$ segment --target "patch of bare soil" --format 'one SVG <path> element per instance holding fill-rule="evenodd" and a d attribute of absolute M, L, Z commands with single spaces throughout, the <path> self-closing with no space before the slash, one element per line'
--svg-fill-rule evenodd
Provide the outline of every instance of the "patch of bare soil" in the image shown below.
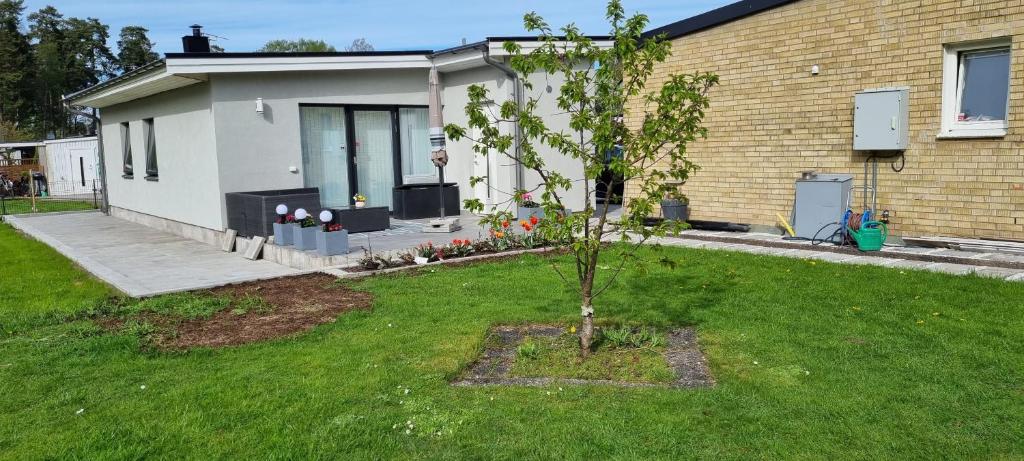
<path fill-rule="evenodd" d="M 162 349 L 186 349 L 198 347 L 219 347 L 239 345 L 283 337 L 307 331 L 318 325 L 333 322 L 340 314 L 354 310 L 370 310 L 372 302 L 372 294 L 354 290 L 335 284 L 337 278 L 324 274 L 305 275 L 231 285 L 207 291 L 212 295 L 227 297 L 232 300 L 231 306 L 214 314 L 210 317 L 184 320 L 171 318 L 167 316 L 143 315 L 141 319 L 157 326 L 156 332 L 149 337 L 152 345 Z M 262 300 L 263 309 L 254 309 L 239 313 L 234 307 L 243 301 L 251 305 L 253 296 Z"/>
<path fill-rule="evenodd" d="M 508 375 L 512 364 L 516 357 L 516 349 L 526 337 L 557 337 L 565 333 L 564 328 L 558 326 L 542 325 L 529 325 L 527 326 L 497 326 L 491 329 L 485 343 L 482 355 L 459 377 L 450 384 L 457 386 L 486 386 L 490 385 L 523 386 L 545 386 L 555 384 L 588 385 L 608 385 L 624 387 L 665 387 L 660 384 L 605 380 L 592 380 L 548 377 L 532 378 L 515 377 Z M 670 331 L 667 340 L 668 344 L 665 353 L 665 359 L 676 375 L 676 379 L 667 385 L 672 388 L 697 388 L 714 386 L 715 382 L 711 375 L 705 358 L 697 343 L 696 330 L 690 327 Z"/>

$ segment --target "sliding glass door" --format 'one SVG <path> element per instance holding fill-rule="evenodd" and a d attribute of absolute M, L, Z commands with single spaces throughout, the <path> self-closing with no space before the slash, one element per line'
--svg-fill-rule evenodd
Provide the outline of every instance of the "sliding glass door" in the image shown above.
<path fill-rule="evenodd" d="M 395 184 L 394 142 L 391 110 L 354 110 L 353 114 L 355 158 L 358 185 L 360 194 L 367 196 L 367 206 L 392 206 L 392 190 Z"/>
<path fill-rule="evenodd" d="M 303 174 L 306 187 L 317 187 L 320 191 L 321 202 L 324 207 L 343 207 L 350 205 L 350 194 L 347 147 L 346 120 L 344 107 L 310 107 L 302 106 L 300 110 Z"/>

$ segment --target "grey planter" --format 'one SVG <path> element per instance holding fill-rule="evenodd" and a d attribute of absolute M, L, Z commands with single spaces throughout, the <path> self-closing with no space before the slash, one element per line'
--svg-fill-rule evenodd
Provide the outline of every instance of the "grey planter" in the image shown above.
<path fill-rule="evenodd" d="M 662 216 L 665 220 L 686 221 L 688 220 L 688 203 L 679 200 L 671 199 L 661 201 Z"/>
<path fill-rule="evenodd" d="M 346 254 L 349 252 L 348 237 L 348 230 L 343 230 L 331 232 L 325 232 L 322 230 L 317 230 L 315 236 L 317 253 L 323 256 L 330 256 L 342 254 Z"/>
<path fill-rule="evenodd" d="M 281 246 L 288 246 L 293 244 L 293 231 L 294 225 L 290 223 L 280 224 L 275 222 L 273 225 L 274 244 Z"/>
<path fill-rule="evenodd" d="M 317 226 L 303 228 L 298 224 L 293 224 L 293 244 L 296 249 L 301 250 L 311 250 L 316 249 L 316 232 L 319 230 Z"/>
<path fill-rule="evenodd" d="M 535 216 L 539 219 L 543 219 L 545 215 L 543 208 L 539 207 L 529 207 L 519 206 L 517 212 L 517 219 L 521 220 L 525 220 L 530 218 L 531 216 Z"/>

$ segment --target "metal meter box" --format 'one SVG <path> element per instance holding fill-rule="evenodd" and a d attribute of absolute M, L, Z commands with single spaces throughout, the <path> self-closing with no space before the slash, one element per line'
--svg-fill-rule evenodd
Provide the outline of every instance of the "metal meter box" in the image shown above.
<path fill-rule="evenodd" d="M 840 227 L 830 224 L 839 222 L 848 208 L 853 182 L 853 176 L 845 174 L 818 174 L 806 179 L 801 179 L 796 182 L 796 191 L 793 228 L 796 236 L 809 239 L 814 238 L 816 233 L 818 239 L 825 239 Z"/>
<path fill-rule="evenodd" d="M 909 115 L 908 105 L 909 97 L 909 90 L 905 88 L 894 89 L 893 88 L 861 91 L 855 95 L 854 128 L 854 150 L 890 151 L 907 150 L 909 137 L 908 133 Z"/>

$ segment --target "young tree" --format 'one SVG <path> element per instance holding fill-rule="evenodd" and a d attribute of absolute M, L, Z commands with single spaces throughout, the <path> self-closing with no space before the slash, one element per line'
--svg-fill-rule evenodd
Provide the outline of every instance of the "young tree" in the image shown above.
<path fill-rule="evenodd" d="M 262 52 L 335 52 L 336 48 L 322 40 L 314 40 L 301 38 L 297 40 L 288 40 L 282 39 L 269 41 L 258 51 Z"/>
<path fill-rule="evenodd" d="M 708 92 L 719 79 L 709 72 L 667 75 L 656 89 L 646 88 L 655 66 L 670 56 L 670 42 L 641 36 L 649 20 L 642 14 L 626 17 L 620 0 L 610 0 L 605 14 L 611 25 L 611 47 L 602 47 L 583 35 L 574 24 L 561 28 L 562 37 L 557 37 L 545 21 L 534 12 L 523 17 L 527 30 L 539 34 L 540 46 L 527 53 L 514 41 L 503 44 L 512 57 L 510 63 L 530 95 L 521 102 L 505 101 L 495 114 L 488 109 L 491 99 L 486 88 L 475 84 L 468 89 L 468 127 L 448 125 L 445 134 L 454 141 L 466 137 L 471 128 L 480 134 L 471 140 L 478 155 L 497 155 L 536 173 L 543 181 L 538 187 L 546 216 L 555 218 L 542 220 L 535 232 L 569 250 L 574 259 L 575 276 L 570 280 L 554 260 L 552 266 L 580 297 L 581 323 L 578 330 L 582 355 L 588 355 L 594 334 L 594 299 L 609 287 L 628 261 L 635 261 L 634 254 L 646 240 L 682 226 L 675 221 L 649 226 L 646 219 L 660 200 L 675 192 L 665 182 L 683 183 L 698 167 L 686 158 L 686 144 L 707 135 L 701 123 L 709 103 Z M 534 75 L 542 82 L 552 75 L 565 81 L 557 94 L 556 106 L 568 115 L 571 132 L 553 131 L 537 113 L 539 101 L 545 92 L 532 92 Z M 627 182 L 635 192 L 618 218 L 609 217 L 609 200 L 595 208 L 596 183 L 604 181 L 605 190 L 612 191 L 617 181 Z M 576 182 L 546 164 L 542 149 L 579 160 L 585 181 Z M 586 205 L 582 211 L 569 215 L 565 214 L 564 194 L 582 186 Z M 615 270 L 598 280 L 597 271 L 605 251 L 614 251 Z M 506 220 L 509 214 L 494 207 L 484 221 Z M 466 209 L 483 213 L 484 205 L 477 199 L 465 200 Z M 515 190 L 508 206 L 523 202 L 523 195 L 535 191 Z M 513 134 L 501 129 L 503 123 L 518 127 Z M 602 179 L 604 169 L 612 170 L 614 179 Z M 612 239 L 620 244 L 606 248 L 602 243 Z M 487 178 L 473 177 L 472 186 Z M 608 153 L 622 151 L 606 160 Z"/>
<path fill-rule="evenodd" d="M 352 44 L 346 47 L 346 51 L 351 52 L 369 52 L 374 51 L 373 45 L 368 42 L 365 38 L 358 38 L 353 40 Z"/>
<path fill-rule="evenodd" d="M 31 108 L 33 65 L 29 40 L 21 28 L 21 18 L 24 8 L 22 0 L 1 0 L 0 5 L 0 123 L 8 123 L 12 124 L 29 121 Z"/>
<path fill-rule="evenodd" d="M 118 66 L 122 72 L 128 72 L 149 63 L 159 59 L 159 55 L 153 51 L 154 43 L 147 37 L 148 29 L 140 26 L 126 26 L 121 29 L 118 42 L 117 41 L 118 51 L 117 60 Z"/>

